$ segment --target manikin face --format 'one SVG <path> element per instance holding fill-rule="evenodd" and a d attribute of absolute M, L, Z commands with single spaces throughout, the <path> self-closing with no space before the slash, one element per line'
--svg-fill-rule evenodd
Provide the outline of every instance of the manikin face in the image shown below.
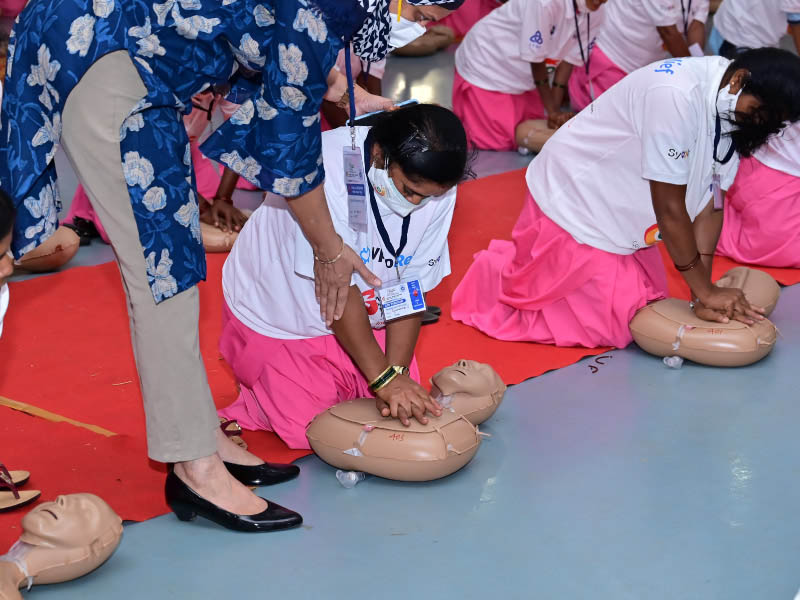
<path fill-rule="evenodd" d="M 444 396 L 449 396 L 459 392 L 468 394 L 472 396 L 489 396 L 505 389 L 505 386 L 493 368 L 487 364 L 462 359 L 450 366 L 446 367 L 433 376 L 432 382 Z"/>
<path fill-rule="evenodd" d="M 23 533 L 22 538 L 24 542 L 32 545 L 53 548 L 65 548 L 88 547 L 96 540 L 102 537 L 113 527 L 119 527 L 120 519 L 102 500 L 92 494 L 71 494 L 59 496 L 55 501 L 40 504 L 23 517 L 22 522 Z"/>

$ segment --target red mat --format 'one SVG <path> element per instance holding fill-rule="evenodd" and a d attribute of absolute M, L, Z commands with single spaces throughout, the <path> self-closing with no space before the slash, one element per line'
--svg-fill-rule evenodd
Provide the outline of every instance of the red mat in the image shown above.
<path fill-rule="evenodd" d="M 115 264 L 74 268 L 58 274 L 11 285 L 11 305 L 0 344 L 0 395 L 118 433 L 111 439 L 70 425 L 53 423 L 0 406 L 0 460 L 11 469 L 26 469 L 35 474 L 30 486 L 43 490 L 45 499 L 76 490 L 92 491 L 105 498 L 125 519 L 142 520 L 166 512 L 161 490 L 163 475 L 159 465 L 147 461 L 144 440 L 144 419 L 129 338 L 124 298 Z M 564 348 L 528 343 L 497 341 L 450 319 L 450 297 L 478 250 L 485 249 L 491 239 L 508 239 L 525 197 L 524 169 L 464 184 L 460 189 L 450 237 L 452 273 L 429 297 L 429 301 L 444 308 L 440 324 L 423 328 L 417 355 L 425 380 L 441 367 L 464 357 L 492 364 L 507 383 L 514 383 L 574 363 L 583 356 L 601 353 L 604 349 Z M 235 380 L 217 350 L 222 302 L 220 271 L 226 255 L 209 255 L 209 281 L 201 285 L 201 349 L 217 407 L 229 405 L 237 395 Z M 268 460 L 287 462 L 307 453 L 289 450 L 276 436 L 261 431 L 244 435 L 254 452 Z M 0 553 L 14 535 L 7 533 L 24 511 L 0 515 Z M 800 270 L 765 269 L 784 284 L 800 283 Z M 670 287 L 675 296 L 688 296 L 678 273 L 670 268 Z M 736 264 L 721 258 L 714 267 L 717 276 Z"/>

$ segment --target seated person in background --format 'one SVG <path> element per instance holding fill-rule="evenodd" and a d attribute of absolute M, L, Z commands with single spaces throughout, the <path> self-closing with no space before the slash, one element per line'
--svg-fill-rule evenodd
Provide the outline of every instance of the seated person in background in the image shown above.
<path fill-rule="evenodd" d="M 493 240 L 487 250 L 479 253 L 453 295 L 452 316 L 498 339 L 588 347 L 625 346 L 632 341 L 629 323 L 638 309 L 667 296 L 666 273 L 657 244 L 661 239 L 696 300 L 693 308 L 699 318 L 723 323 L 735 319 L 750 324 L 762 318 L 763 308 L 751 306 L 740 289 L 718 287 L 711 280 L 711 267 L 722 224 L 722 210 L 715 210 L 711 183 L 726 191 L 734 181 L 739 155 L 747 158 L 788 123 L 800 120 L 800 58 L 783 50 L 764 48 L 743 53 L 733 62 L 721 57 L 671 59 L 639 69 L 622 80 L 554 134 L 527 169 L 527 200 L 512 233 L 513 241 Z"/>
<path fill-rule="evenodd" d="M 494 10 L 473 26 L 456 52 L 454 82 L 452 99 L 454 110 L 464 124 L 470 143 L 479 149 L 505 151 L 527 146 L 526 138 L 530 121 L 547 118 L 549 127 L 555 130 L 573 115 L 561 109 L 573 64 L 583 68 L 603 19 L 601 6 L 607 0 L 510 0 L 506 4 Z M 546 63 L 548 59 L 562 61 L 556 70 L 552 89 Z"/>
<path fill-rule="evenodd" d="M 422 313 L 384 323 L 374 289 L 354 274 L 344 315 L 328 329 L 321 318 L 313 281 L 314 252 L 292 217 L 285 199 L 270 193 L 243 228 L 223 269 L 224 313 L 220 349 L 240 383 L 240 396 L 234 404 L 220 412 L 223 417 L 237 420 L 243 428 L 275 431 L 291 448 L 309 448 L 304 429 L 316 415 L 338 402 L 373 395 L 369 386 L 396 365 L 402 372 L 376 392 L 379 409 L 407 424 L 412 417 L 426 423 L 425 411 L 440 414 L 439 406 L 419 383 L 414 354 Z M 384 286 L 400 279 L 419 279 L 422 294 L 434 288 L 450 271 L 447 238 L 456 199 L 456 184 L 470 173 L 466 136 L 458 117 L 444 107 L 417 104 L 385 114 L 374 127 L 356 127 L 356 142 L 365 160 L 367 233 L 358 233 L 349 225 L 348 194 L 344 179 L 343 148 L 351 144 L 349 127 L 323 133 L 323 159 L 327 176 L 323 187 L 334 225 L 345 244 L 360 252 L 366 266 L 382 280 Z"/>
<path fill-rule="evenodd" d="M 668 3 L 661 0 L 614 0 L 606 7 L 606 21 L 595 46 L 591 51 L 589 73 L 582 69 L 574 70 L 569 82 L 569 92 L 572 108 L 582 110 L 594 99 L 631 72 L 652 63 L 669 57 L 702 56 L 705 42 L 705 25 L 709 11 L 709 0 L 678 0 Z"/>
<path fill-rule="evenodd" d="M 724 222 L 718 246 L 718 253 L 743 263 L 774 267 L 800 268 L 800 125 L 794 124 L 782 134 L 773 138 L 750 158 L 742 160 L 735 180 L 725 199 Z"/>
<path fill-rule="evenodd" d="M 713 26 L 709 40 L 709 46 L 712 52 L 733 59 L 737 54 L 750 48 L 769 47 L 778 47 L 781 37 L 789 30 L 797 50 L 800 51 L 800 0 L 724 0 L 715 16 Z"/>

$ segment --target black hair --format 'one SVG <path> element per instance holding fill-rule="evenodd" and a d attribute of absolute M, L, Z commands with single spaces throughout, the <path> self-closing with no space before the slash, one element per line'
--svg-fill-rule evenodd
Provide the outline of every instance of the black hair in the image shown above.
<path fill-rule="evenodd" d="M 800 57 L 790 52 L 775 48 L 760 48 L 746 51 L 737 56 L 726 72 L 722 82 L 728 82 L 737 69 L 745 69 L 749 74 L 744 78 L 743 93 L 752 95 L 760 101 L 761 105 L 750 114 L 736 113 L 735 129 L 731 134 L 734 146 L 742 157 L 749 157 L 771 137 L 779 133 L 787 124 L 800 120 Z"/>
<path fill-rule="evenodd" d="M 388 164 L 397 164 L 411 181 L 429 180 L 442 185 L 452 186 L 469 177 L 475 177 L 471 169 L 472 155 L 469 150 L 466 133 L 460 120 L 453 112 L 441 106 L 430 104 L 418 104 L 400 108 L 384 114 L 372 128 L 371 137 L 381 148 Z"/>
<path fill-rule="evenodd" d="M 9 195 L 0 188 L 0 239 L 4 238 L 11 232 L 16 216 L 16 208 Z"/>

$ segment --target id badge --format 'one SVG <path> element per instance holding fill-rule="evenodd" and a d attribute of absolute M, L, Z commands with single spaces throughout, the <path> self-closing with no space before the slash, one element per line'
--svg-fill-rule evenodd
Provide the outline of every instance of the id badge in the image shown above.
<path fill-rule="evenodd" d="M 425 311 L 426 307 L 423 290 L 418 279 L 406 279 L 398 281 L 390 282 L 377 290 L 384 321 L 388 323 L 394 320 Z"/>
<path fill-rule="evenodd" d="M 343 148 L 344 181 L 346 185 L 348 197 L 348 223 L 350 228 L 357 232 L 367 233 L 367 197 L 366 180 L 364 172 L 364 164 L 360 148 L 353 149 L 350 145 Z"/>
<path fill-rule="evenodd" d="M 722 210 L 724 206 L 723 203 L 723 196 L 721 188 L 721 178 L 719 174 L 715 173 L 712 176 L 712 180 L 711 189 L 713 197 L 713 206 L 714 210 Z"/>

